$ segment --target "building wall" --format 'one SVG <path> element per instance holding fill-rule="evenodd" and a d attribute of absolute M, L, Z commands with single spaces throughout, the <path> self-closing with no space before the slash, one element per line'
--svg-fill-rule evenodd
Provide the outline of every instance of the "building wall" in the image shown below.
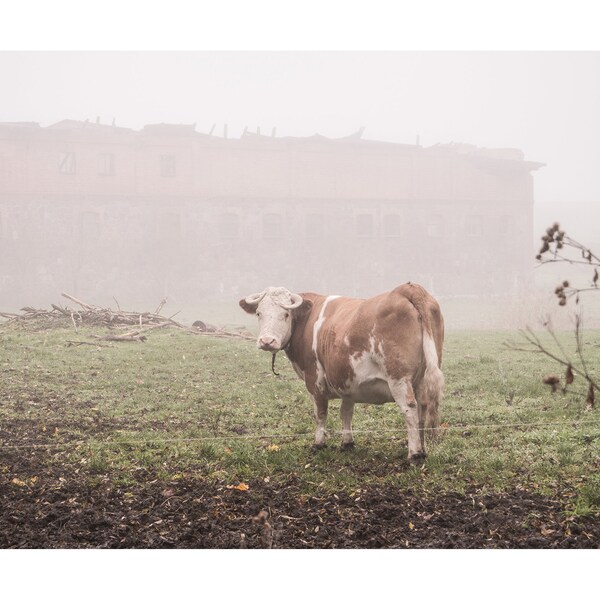
<path fill-rule="evenodd" d="M 368 296 L 409 280 L 421 282 L 437 294 L 479 294 L 512 292 L 530 279 L 532 235 L 533 191 L 531 171 L 541 165 L 524 161 L 517 151 L 483 151 L 470 146 L 435 146 L 430 148 L 350 139 L 244 137 L 232 140 L 197 134 L 188 126 L 149 126 L 140 131 L 66 121 L 51 127 L 0 125 L 0 293 L 26 303 L 51 301 L 63 290 L 100 302 L 116 296 L 138 302 L 169 294 L 187 303 L 196 299 L 231 297 L 259 290 L 268 285 L 285 285 L 299 291 L 308 290 Z"/>

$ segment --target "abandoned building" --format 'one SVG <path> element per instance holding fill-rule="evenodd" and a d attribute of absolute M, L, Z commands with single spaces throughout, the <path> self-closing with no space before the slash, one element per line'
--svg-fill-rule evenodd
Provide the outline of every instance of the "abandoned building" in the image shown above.
<path fill-rule="evenodd" d="M 340 139 L 281 137 L 246 132 L 237 139 L 197 132 L 194 125 L 154 124 L 139 131 L 100 123 L 65 120 L 45 128 L 36 123 L 0 123 L 0 298 L 9 294 L 13 303 L 49 303 L 65 290 L 99 304 L 113 298 L 145 305 L 167 295 L 186 305 L 204 299 L 236 298 L 271 285 L 284 285 L 294 290 L 367 296 L 409 281 L 420 282 L 436 295 L 476 295 L 514 293 L 531 281 L 533 234 L 533 172 L 543 164 L 525 160 L 521 151 L 513 149 L 484 149 L 465 144 L 413 145 L 366 140 L 359 134 Z"/>

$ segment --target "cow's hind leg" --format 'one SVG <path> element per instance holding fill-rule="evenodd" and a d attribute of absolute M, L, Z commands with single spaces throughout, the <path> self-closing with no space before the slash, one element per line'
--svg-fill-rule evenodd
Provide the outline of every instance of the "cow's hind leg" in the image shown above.
<path fill-rule="evenodd" d="M 352 430 L 352 421 L 354 409 L 354 402 L 347 398 L 342 398 L 340 411 L 342 422 L 342 439 L 341 446 L 342 450 L 348 450 L 354 448 L 354 440 Z"/>
<path fill-rule="evenodd" d="M 425 440 L 426 418 L 427 413 L 428 409 L 428 399 L 427 395 L 423 391 L 422 386 L 414 390 L 418 407 L 419 423 L 419 432 L 421 444 L 424 449 L 425 447 Z"/>
<path fill-rule="evenodd" d="M 328 409 L 328 400 L 314 395 L 312 397 L 314 404 L 314 412 L 317 425 L 315 433 L 314 443 L 312 449 L 316 450 L 324 448 L 326 445 L 326 425 Z"/>
<path fill-rule="evenodd" d="M 404 414 L 407 427 L 408 437 L 408 459 L 412 462 L 417 462 L 424 459 L 426 455 L 422 433 L 420 430 L 420 420 L 419 409 L 412 385 L 408 378 L 405 377 L 398 380 L 393 380 L 388 382 L 394 400 Z"/>
<path fill-rule="evenodd" d="M 437 426 L 437 399 L 430 401 L 430 393 L 422 381 L 416 388 L 415 392 L 419 409 L 419 428 L 422 442 L 424 447 L 426 438 L 430 441 L 436 440 Z"/>

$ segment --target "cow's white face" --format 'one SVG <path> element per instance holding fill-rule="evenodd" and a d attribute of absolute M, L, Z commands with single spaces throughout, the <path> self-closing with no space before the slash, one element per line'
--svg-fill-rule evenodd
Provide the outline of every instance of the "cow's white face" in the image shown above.
<path fill-rule="evenodd" d="M 247 312 L 256 314 L 258 319 L 259 331 L 257 342 L 258 348 L 272 352 L 276 352 L 284 348 L 288 343 L 292 334 L 292 325 L 293 321 L 292 312 L 303 303 L 302 297 L 281 287 L 270 287 L 260 293 L 251 295 L 240 301 L 240 306 Z"/>

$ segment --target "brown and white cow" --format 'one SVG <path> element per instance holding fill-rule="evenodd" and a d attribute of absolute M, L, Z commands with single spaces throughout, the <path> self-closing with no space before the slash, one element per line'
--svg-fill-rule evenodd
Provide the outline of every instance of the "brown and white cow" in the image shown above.
<path fill-rule="evenodd" d="M 408 457 L 412 462 L 426 457 L 424 429 L 435 428 L 438 423 L 438 407 L 443 391 L 441 364 L 444 329 L 443 318 L 437 301 L 420 285 L 407 283 L 391 291 L 366 300 L 309 293 L 295 294 L 282 287 L 271 287 L 240 300 L 239 304 L 246 312 L 257 314 L 259 324 L 258 348 L 274 353 L 284 350 L 298 375 L 303 379 L 314 403 L 317 425 L 314 448 L 325 446 L 328 400 L 341 397 L 342 448 L 353 446 L 352 419 L 355 403 L 381 404 L 394 401 L 404 414 L 408 431 Z"/>

